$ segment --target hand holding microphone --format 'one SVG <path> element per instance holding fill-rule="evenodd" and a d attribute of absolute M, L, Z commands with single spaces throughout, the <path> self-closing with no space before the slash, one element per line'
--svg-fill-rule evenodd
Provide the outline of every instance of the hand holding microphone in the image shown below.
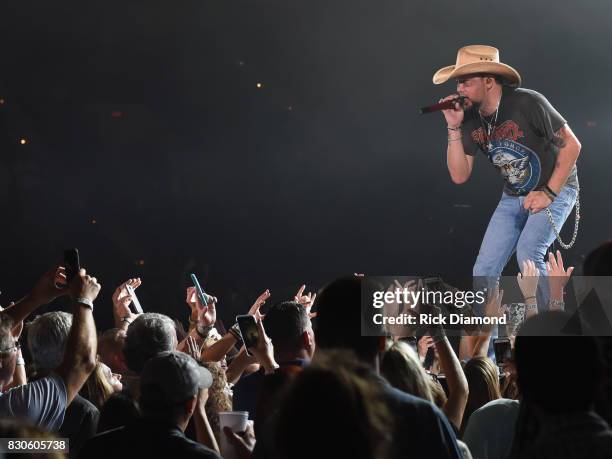
<path fill-rule="evenodd" d="M 467 98 L 464 96 L 460 96 L 456 93 L 442 99 L 436 104 L 426 107 L 421 108 L 420 112 L 423 114 L 441 111 L 446 119 L 448 125 L 454 127 L 461 125 L 464 117 L 464 108 Z"/>
<path fill-rule="evenodd" d="M 457 127 L 461 125 L 463 121 L 464 117 L 464 108 L 465 98 L 458 98 L 456 94 L 448 96 L 440 101 L 441 103 L 448 102 L 451 106 L 446 109 L 443 109 L 442 112 L 444 116 L 449 127 Z M 451 101 L 455 100 L 455 102 Z"/>

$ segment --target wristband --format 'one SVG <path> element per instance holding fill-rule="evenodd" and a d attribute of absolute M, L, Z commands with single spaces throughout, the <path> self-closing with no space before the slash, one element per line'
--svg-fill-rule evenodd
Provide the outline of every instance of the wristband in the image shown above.
<path fill-rule="evenodd" d="M 448 130 L 457 131 L 461 131 L 461 125 L 459 125 L 454 127 L 448 126 L 447 127 Z"/>
<path fill-rule="evenodd" d="M 556 193 L 555 195 L 547 186 L 543 188 L 540 191 L 544 192 L 551 201 L 554 201 L 556 197 Z"/>
<path fill-rule="evenodd" d="M 238 341 L 242 341 L 242 338 L 241 333 L 237 322 L 227 331 Z"/>
<path fill-rule="evenodd" d="M 132 323 L 132 320 L 127 316 L 123 316 L 125 317 L 121 317 L 121 322 L 125 322 L 129 324 L 128 325 Z"/>
<path fill-rule="evenodd" d="M 75 303 L 79 303 L 81 305 L 87 306 L 92 312 L 94 308 L 93 302 L 88 298 L 76 298 L 75 301 Z"/>
<path fill-rule="evenodd" d="M 544 187 L 546 191 L 556 198 L 558 196 L 557 193 L 555 193 L 548 185 L 544 185 L 546 186 Z"/>
<path fill-rule="evenodd" d="M 525 301 L 532 299 L 536 299 L 536 296 L 531 296 L 523 298 L 525 299 Z"/>
<path fill-rule="evenodd" d="M 23 357 L 17 357 L 16 360 L 16 365 L 26 366 L 25 365 L 25 361 Z"/>

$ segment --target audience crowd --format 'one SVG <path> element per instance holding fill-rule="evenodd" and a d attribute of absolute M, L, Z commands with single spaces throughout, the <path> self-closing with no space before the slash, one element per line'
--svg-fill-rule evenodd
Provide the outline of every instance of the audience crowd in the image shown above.
<path fill-rule="evenodd" d="M 128 279 L 113 291 L 114 329 L 97 330 L 94 311 L 103 280 L 84 269 L 72 274 L 60 265 L 48 270 L 23 298 L 0 311 L 0 438 L 37 441 L 67 439 L 67 450 L 30 452 L 33 457 L 108 458 L 138 457 L 207 458 L 452 458 L 497 459 L 514 458 L 612 458 L 612 409 L 609 370 L 612 359 L 611 338 L 588 333 L 593 324 L 573 311 L 565 311 L 564 299 L 573 268 L 565 268 L 560 252 L 549 254 L 546 273 L 541 273 L 528 260 L 516 277 L 524 301 L 506 306 L 501 289 L 489 293 L 484 313 L 493 318 L 512 314 L 516 323 L 505 328 L 485 326 L 459 337 L 434 324 L 414 331 L 400 327 L 381 327 L 378 337 L 363 333 L 362 293 L 375 281 L 358 273 L 333 281 L 315 293 L 306 293 L 303 284 L 292 298 L 274 298 L 266 289 L 243 314 L 252 318 L 256 339 L 246 349 L 238 322 L 226 329 L 216 317 L 222 301 L 209 294 L 202 299 L 194 287 L 187 288 L 185 316 L 172 318 L 156 312 L 135 313 L 131 304 L 142 279 Z M 612 276 L 612 242 L 603 243 L 586 258 L 582 272 L 586 276 Z M 62 296 L 70 297 L 71 311 L 54 311 L 38 315 L 36 310 Z M 535 304 L 537 283 L 547 282 L 550 304 Z M 413 314 L 440 311 L 436 305 L 412 304 Z M 501 342 L 510 348 L 504 358 L 490 351 Z"/>

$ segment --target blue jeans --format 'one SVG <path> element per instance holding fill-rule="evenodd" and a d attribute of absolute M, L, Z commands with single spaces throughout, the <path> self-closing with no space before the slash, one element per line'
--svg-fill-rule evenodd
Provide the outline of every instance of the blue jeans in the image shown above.
<path fill-rule="evenodd" d="M 545 261 L 546 252 L 555 239 L 555 235 L 545 210 L 532 214 L 523 207 L 525 196 L 512 196 L 502 193 L 501 199 L 492 216 L 483 239 L 477 259 L 473 268 L 474 284 L 474 289 L 491 288 L 498 280 L 504 268 L 512 255 L 516 251 L 518 265 L 522 270 L 522 262 L 529 259 L 533 261 L 539 270 L 542 281 L 542 276 L 547 276 Z M 574 206 L 578 192 L 574 187 L 564 186 L 557 197 L 549 207 L 556 225 L 560 229 L 566 220 Z M 538 309 L 547 309 L 548 303 L 548 282 L 539 281 L 538 286 L 538 292 L 537 297 Z"/>

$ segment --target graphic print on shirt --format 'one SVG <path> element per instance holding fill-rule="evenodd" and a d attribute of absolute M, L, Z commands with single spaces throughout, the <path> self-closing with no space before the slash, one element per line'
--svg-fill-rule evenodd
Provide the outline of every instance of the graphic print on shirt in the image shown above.
<path fill-rule="evenodd" d="M 472 132 L 472 138 L 486 153 L 489 159 L 498 169 L 510 189 L 516 193 L 520 194 L 531 191 L 539 182 L 541 167 L 539 158 L 534 151 L 517 141 L 524 136 L 517 123 L 509 119 L 494 129 L 491 141 L 491 147 L 487 152 L 485 129 L 481 127 Z"/>

